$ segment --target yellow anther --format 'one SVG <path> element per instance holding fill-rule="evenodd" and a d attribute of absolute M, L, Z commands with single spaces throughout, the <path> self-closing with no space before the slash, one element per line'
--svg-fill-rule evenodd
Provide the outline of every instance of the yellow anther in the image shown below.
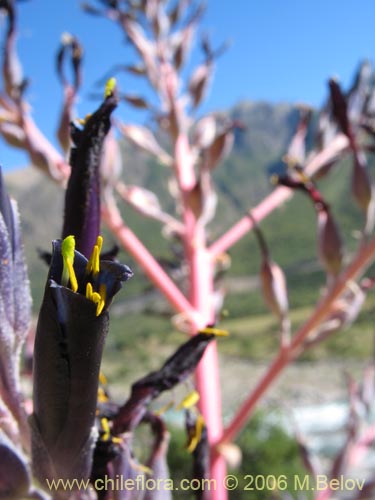
<path fill-rule="evenodd" d="M 228 331 L 212 327 L 207 327 L 199 331 L 199 333 L 210 335 L 221 336 L 229 336 L 229 332 Z"/>
<path fill-rule="evenodd" d="M 104 96 L 106 98 L 112 95 L 115 89 L 117 83 L 115 78 L 113 77 L 109 79 L 108 79 L 107 83 L 106 81 Z"/>
<path fill-rule="evenodd" d="M 66 287 L 68 285 L 68 281 L 70 281 L 71 288 L 75 293 L 78 289 L 78 284 L 73 265 L 74 261 L 75 240 L 73 236 L 67 236 L 62 242 L 61 246 L 61 250 L 63 261 L 63 269 L 61 281 L 61 284 Z"/>
<path fill-rule="evenodd" d="M 174 403 L 172 400 L 165 405 L 158 409 L 159 410 L 154 411 L 154 413 L 156 416 L 160 416 L 162 415 L 171 408 L 173 407 Z"/>
<path fill-rule="evenodd" d="M 120 444 L 124 441 L 121 438 L 117 437 L 112 437 L 112 442 L 116 444 Z"/>
<path fill-rule="evenodd" d="M 108 441 L 110 438 L 110 429 L 109 425 L 108 420 L 107 418 L 102 418 L 100 422 L 101 422 L 102 431 L 104 432 L 102 439 L 104 441 Z"/>
<path fill-rule="evenodd" d="M 89 281 L 86 286 L 86 298 L 90 300 L 92 300 L 93 290 L 92 285 Z"/>
<path fill-rule="evenodd" d="M 89 281 L 86 286 L 86 298 L 92 301 L 93 302 L 97 305 L 96 316 L 99 316 L 104 308 L 105 302 L 99 293 L 93 291 L 92 285 Z"/>
<path fill-rule="evenodd" d="M 96 317 L 97 316 L 99 316 L 103 310 L 104 306 L 105 306 L 105 302 L 103 300 L 99 300 L 97 303 Z"/>
<path fill-rule="evenodd" d="M 77 118 L 76 120 L 79 124 L 84 126 L 90 118 L 93 115 L 90 113 L 86 115 L 83 119 Z"/>
<path fill-rule="evenodd" d="M 100 372 L 99 375 L 99 383 L 103 385 L 107 385 L 108 383 L 108 381 L 106 377 L 103 372 Z"/>
<path fill-rule="evenodd" d="M 93 250 L 92 259 L 92 272 L 95 276 L 99 271 L 100 269 L 99 256 L 99 249 L 97 245 L 95 245 Z"/>
<path fill-rule="evenodd" d="M 181 402 L 176 408 L 178 410 L 184 409 L 188 409 L 196 405 L 200 398 L 199 393 L 194 390 L 188 394 Z"/>
<path fill-rule="evenodd" d="M 104 388 L 99 387 L 98 390 L 98 394 L 97 398 L 99 403 L 104 403 L 109 401 L 109 399 L 104 390 L 102 389 Z"/>
<path fill-rule="evenodd" d="M 191 454 L 195 449 L 200 441 L 202 436 L 202 432 L 204 428 L 205 423 L 202 415 L 199 414 L 196 420 L 194 432 L 190 438 L 188 443 L 187 445 L 187 449 Z"/>
<path fill-rule="evenodd" d="M 99 255 L 102 249 L 103 241 L 103 237 L 99 235 L 97 238 L 96 245 L 98 246 L 99 250 Z"/>
<path fill-rule="evenodd" d="M 102 246 L 103 240 L 102 236 L 98 236 L 91 255 L 86 268 L 87 273 L 92 273 L 94 275 L 98 274 L 100 270 L 100 254 Z"/>

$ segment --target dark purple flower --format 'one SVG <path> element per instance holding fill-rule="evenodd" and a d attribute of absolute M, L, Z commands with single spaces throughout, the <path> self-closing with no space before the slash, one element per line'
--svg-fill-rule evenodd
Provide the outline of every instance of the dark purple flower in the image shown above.
<path fill-rule="evenodd" d="M 34 363 L 34 413 L 31 420 L 32 434 L 33 461 L 35 476 L 43 483 L 47 478 L 90 478 L 92 459 L 97 432 L 94 426 L 97 398 L 99 373 L 103 347 L 108 328 L 108 309 L 113 297 L 121 289 L 121 284 L 132 276 L 132 272 L 127 266 L 99 259 L 100 241 L 94 248 L 93 254 L 89 261 L 80 253 L 74 250 L 74 241 L 71 236 L 62 241 L 54 241 L 52 259 L 36 332 Z"/>

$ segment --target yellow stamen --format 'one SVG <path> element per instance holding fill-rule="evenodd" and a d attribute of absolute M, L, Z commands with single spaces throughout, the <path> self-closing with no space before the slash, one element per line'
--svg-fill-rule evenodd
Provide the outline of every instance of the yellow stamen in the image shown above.
<path fill-rule="evenodd" d="M 200 398 L 199 393 L 194 390 L 188 394 L 181 402 L 176 408 L 177 410 L 188 409 L 195 405 L 196 405 Z"/>
<path fill-rule="evenodd" d="M 124 441 L 121 438 L 117 437 L 112 437 L 112 442 L 116 444 L 120 444 Z"/>
<path fill-rule="evenodd" d="M 62 242 L 61 246 L 61 250 L 63 261 L 63 269 L 61 281 L 62 285 L 66 287 L 68 285 L 68 281 L 70 281 L 71 288 L 75 293 L 78 289 L 78 284 L 73 265 L 74 261 L 75 240 L 73 236 L 69 235 Z"/>
<path fill-rule="evenodd" d="M 104 388 L 99 387 L 98 390 L 98 396 L 97 396 L 99 404 L 100 403 L 104 403 L 109 401 L 109 399 L 108 397 L 103 389 Z"/>
<path fill-rule="evenodd" d="M 97 316 L 99 316 L 103 310 L 105 303 L 103 300 L 99 300 L 97 303 L 96 317 Z"/>
<path fill-rule="evenodd" d="M 99 380 L 100 384 L 105 385 L 109 384 L 108 383 L 108 381 L 106 377 L 103 372 L 100 372 L 99 375 Z"/>
<path fill-rule="evenodd" d="M 107 418 L 102 418 L 100 422 L 101 422 L 101 426 L 104 433 L 102 437 L 103 442 L 104 441 L 108 441 L 110 437 L 110 429 L 109 425 L 108 420 Z"/>
<path fill-rule="evenodd" d="M 279 176 L 277 174 L 273 174 L 272 176 L 271 174 L 270 181 L 272 185 L 277 185 L 279 181 Z"/>
<path fill-rule="evenodd" d="M 86 267 L 87 274 L 88 273 L 92 272 L 94 276 L 99 273 L 100 269 L 100 254 L 102 246 L 103 240 L 102 236 L 98 236 L 91 255 Z"/>
<path fill-rule="evenodd" d="M 194 432 L 192 436 L 191 436 L 187 445 L 187 448 L 188 452 L 192 453 L 195 449 L 199 443 L 201 439 L 202 433 L 204 426 L 204 421 L 203 416 L 199 414 L 196 420 Z"/>
<path fill-rule="evenodd" d="M 199 333 L 210 335 L 221 336 L 229 336 L 229 332 L 228 331 L 212 327 L 207 327 L 199 331 Z"/>
<path fill-rule="evenodd" d="M 107 83 L 106 81 L 104 96 L 106 98 L 112 95 L 115 89 L 117 83 L 115 78 L 113 77 L 109 79 L 108 79 Z"/>
<path fill-rule="evenodd" d="M 99 293 L 98 292 L 94 292 L 93 289 L 92 285 L 89 281 L 86 286 L 86 298 L 90 300 L 96 304 L 97 305 L 96 316 L 99 316 L 103 310 L 103 309 L 105 305 L 105 297 L 106 289 L 104 284 L 103 283 L 100 287 L 100 291 L 103 295 L 103 296 Z"/>
<path fill-rule="evenodd" d="M 143 464 L 136 464 L 135 467 L 139 472 L 142 472 L 149 475 L 153 475 L 153 470 L 149 467 Z"/>

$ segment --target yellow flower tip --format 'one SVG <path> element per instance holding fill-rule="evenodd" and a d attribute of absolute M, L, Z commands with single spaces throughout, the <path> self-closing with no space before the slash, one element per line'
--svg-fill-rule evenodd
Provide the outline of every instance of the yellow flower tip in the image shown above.
<path fill-rule="evenodd" d="M 81 119 L 82 118 L 78 118 L 77 117 L 76 122 L 79 124 L 83 126 L 85 126 L 87 122 L 90 118 L 92 115 L 92 113 L 90 113 L 85 116 L 85 117 Z"/>
<path fill-rule="evenodd" d="M 73 262 L 69 259 L 67 259 L 65 263 L 64 261 L 64 265 L 66 265 L 68 272 L 71 288 L 74 291 L 72 292 L 77 292 L 78 288 L 78 283 L 73 266 Z"/>
<path fill-rule="evenodd" d="M 99 316 L 103 310 L 103 309 L 105 305 L 105 298 L 104 301 L 102 297 L 99 292 L 94 292 L 93 289 L 92 285 L 89 281 L 86 286 L 86 297 L 89 301 L 90 300 L 96 304 L 97 306 L 96 312 L 96 316 Z"/>
<path fill-rule="evenodd" d="M 219 337 L 225 337 L 229 336 L 229 332 L 226 330 L 224 330 L 212 327 L 206 327 L 206 328 L 199 330 L 199 333 L 210 335 L 212 335 L 212 334 Z"/>
<path fill-rule="evenodd" d="M 63 258 L 67 258 L 72 260 L 73 262 L 74 260 L 75 240 L 75 236 L 71 235 L 65 238 L 62 242 L 61 247 L 61 251 Z"/>
<path fill-rule="evenodd" d="M 194 390 L 187 395 L 176 408 L 177 410 L 188 409 L 194 406 L 199 402 L 200 396 L 198 392 Z"/>
<path fill-rule="evenodd" d="M 102 440 L 104 441 L 108 441 L 110 437 L 110 430 L 109 423 L 107 418 L 103 418 L 100 420 L 102 431 L 103 431 Z"/>
<path fill-rule="evenodd" d="M 201 439 L 202 435 L 202 433 L 205 423 L 203 416 L 199 414 L 196 420 L 194 432 L 191 436 L 187 445 L 187 451 L 191 453 L 193 452 L 199 443 Z"/>
<path fill-rule="evenodd" d="M 87 273 L 91 272 L 95 275 L 99 273 L 100 269 L 100 254 L 102 247 L 103 242 L 103 238 L 100 236 L 98 236 L 91 255 L 86 268 Z"/>
<path fill-rule="evenodd" d="M 61 247 L 61 252 L 63 260 L 63 270 L 62 275 L 61 282 L 63 286 L 67 286 L 69 280 L 70 282 L 71 288 L 75 293 L 78 289 L 78 284 L 73 265 L 74 261 L 75 240 L 74 236 L 70 235 L 65 238 L 62 242 Z"/>
<path fill-rule="evenodd" d="M 193 436 L 189 441 L 186 447 L 186 448 L 189 453 L 193 453 L 197 446 L 199 441 L 196 436 Z"/>
<path fill-rule="evenodd" d="M 103 372 L 100 372 L 99 375 L 99 383 L 103 385 L 107 385 L 108 383 L 108 381 L 106 377 Z"/>
<path fill-rule="evenodd" d="M 99 403 L 105 403 L 109 401 L 109 399 L 104 390 L 102 389 L 104 388 L 99 387 L 98 389 L 98 393 L 97 398 Z"/>
<path fill-rule="evenodd" d="M 116 79 L 113 77 L 111 77 L 106 83 L 105 88 L 104 97 L 107 98 L 111 96 L 114 92 L 115 88 L 117 84 Z"/>
<path fill-rule="evenodd" d="M 89 281 L 86 286 L 86 298 L 90 300 L 92 300 L 93 290 L 92 284 Z"/>
<path fill-rule="evenodd" d="M 96 245 L 97 245 L 99 250 L 99 255 L 102 249 L 103 241 L 103 237 L 100 235 L 99 234 L 97 238 Z"/>
<path fill-rule="evenodd" d="M 96 315 L 99 316 L 103 310 L 104 307 L 106 302 L 106 285 L 102 283 L 99 288 L 99 290 L 98 294 L 100 298 L 100 299 L 97 304 L 97 308 Z"/>

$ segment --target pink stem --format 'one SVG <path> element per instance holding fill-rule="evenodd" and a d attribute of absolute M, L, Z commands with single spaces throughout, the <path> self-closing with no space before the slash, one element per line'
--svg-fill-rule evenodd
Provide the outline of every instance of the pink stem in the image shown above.
<path fill-rule="evenodd" d="M 212 258 L 215 259 L 227 250 L 250 231 L 253 227 L 253 221 L 247 216 L 245 216 L 215 242 L 211 246 L 209 249 Z M 284 187 L 278 187 L 252 210 L 252 213 L 256 221 L 260 221 L 272 212 L 276 208 L 293 196 L 293 192 L 291 189 Z"/>
<path fill-rule="evenodd" d="M 212 445 L 222 437 L 223 429 L 221 410 L 222 405 L 217 346 L 216 342 L 209 346 L 202 360 L 198 366 L 196 372 L 196 382 L 200 397 L 199 407 L 207 425 L 209 443 Z M 191 285 L 192 283 L 191 296 L 192 303 L 205 319 L 205 325 L 213 323 L 214 319 L 213 302 L 212 303 L 213 291 L 213 268 L 208 254 L 204 247 L 196 246 L 192 252 L 191 265 Z M 216 487 L 216 491 L 212 493 L 214 500 L 226 500 L 227 496 L 227 492 L 223 487 L 223 479 L 226 473 L 226 466 L 224 458 L 216 454 L 212 454 L 210 478 L 215 480 Z"/>
<path fill-rule="evenodd" d="M 207 250 L 206 243 L 205 230 L 196 219 L 189 205 L 187 194 L 195 185 L 195 175 L 189 141 L 185 134 L 180 134 L 176 140 L 175 151 L 175 162 L 176 175 L 182 197 L 183 207 L 185 253 L 190 269 L 190 297 L 191 303 L 200 314 L 203 322 L 192 324 L 192 333 L 214 322 L 213 291 L 213 262 Z M 221 408 L 221 393 L 217 347 L 216 342 L 208 347 L 203 358 L 197 367 L 195 375 L 197 388 L 200 395 L 199 407 L 207 426 L 208 440 L 212 450 L 215 443 L 221 438 L 223 431 Z M 226 474 L 226 463 L 222 456 L 213 453 L 210 465 L 210 479 L 214 480 L 216 485 L 215 491 L 210 492 L 211 500 L 227 500 L 227 492 L 222 484 Z"/>
<path fill-rule="evenodd" d="M 184 313 L 191 322 L 202 324 L 202 320 L 200 314 L 191 304 L 158 263 L 154 257 L 137 237 L 130 228 L 125 225 L 118 210 L 114 205 L 109 208 L 103 208 L 102 213 L 103 219 L 109 228 L 123 246 L 133 257 L 145 272 L 149 278 L 165 296 L 173 307 L 179 312 Z"/>
<path fill-rule="evenodd" d="M 215 242 L 211 246 L 209 250 L 213 259 L 217 258 L 218 256 L 226 251 L 250 231 L 253 227 L 253 221 L 247 216 L 245 216 L 225 233 Z M 348 139 L 343 134 L 339 134 L 330 144 L 330 145 L 315 156 L 306 167 L 306 172 L 309 176 L 313 176 L 321 167 L 329 162 L 337 155 L 343 152 L 348 146 Z M 275 209 L 283 203 L 290 199 L 294 195 L 291 189 L 283 187 L 278 187 L 251 211 L 256 221 L 260 221 L 266 217 Z"/>
<path fill-rule="evenodd" d="M 325 318 L 329 313 L 335 301 L 338 299 L 345 289 L 348 281 L 355 279 L 364 269 L 370 265 L 373 260 L 375 252 L 375 237 L 365 245 L 361 247 L 352 263 L 350 264 L 328 293 L 318 304 L 316 308 L 310 317 L 306 322 L 297 332 L 292 339 L 291 344 L 288 348 L 280 351 L 263 377 L 253 391 L 240 408 L 229 425 L 224 431 L 222 438 L 218 443 L 219 445 L 225 442 L 232 441 L 246 424 L 260 399 L 269 387 L 275 380 L 284 368 L 303 351 L 303 343 L 312 330 L 318 326 Z"/>

